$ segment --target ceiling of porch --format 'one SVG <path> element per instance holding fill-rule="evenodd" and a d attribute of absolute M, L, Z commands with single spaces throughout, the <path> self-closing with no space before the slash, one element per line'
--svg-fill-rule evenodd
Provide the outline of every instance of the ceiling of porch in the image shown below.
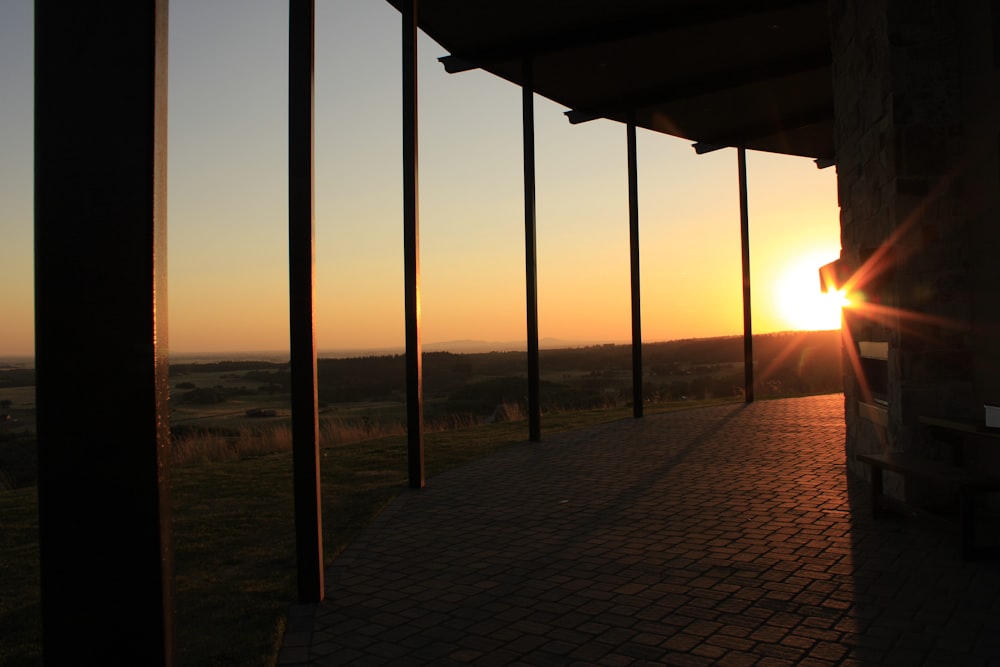
<path fill-rule="evenodd" d="M 626 122 L 632 113 L 638 126 L 699 142 L 706 148 L 740 145 L 750 149 L 828 159 L 833 159 L 833 104 L 829 26 L 826 0 L 722 0 L 715 2 L 685 0 L 509 0 L 419 0 L 419 26 L 451 54 L 441 60 L 450 72 L 479 67 L 521 86 L 525 78 L 524 61 L 531 58 L 535 92 L 569 108 L 571 122 L 600 117 Z M 388 0 L 398 8 L 406 0 Z"/>

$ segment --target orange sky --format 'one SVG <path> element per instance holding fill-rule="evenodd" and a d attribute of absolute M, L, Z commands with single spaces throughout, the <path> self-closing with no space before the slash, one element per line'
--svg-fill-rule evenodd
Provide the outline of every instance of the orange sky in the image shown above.
<path fill-rule="evenodd" d="M 171 350 L 180 353 L 286 349 L 287 345 L 285 5 L 264 0 L 203 3 L 192 0 L 171 1 L 169 172 L 169 320 Z M 386 3 L 345 0 L 318 6 L 316 95 L 317 336 L 320 349 L 400 348 L 403 340 L 398 14 Z M 420 41 L 422 337 L 426 343 L 466 339 L 502 342 L 524 340 L 524 263 L 519 88 L 479 71 L 447 76 L 435 59 L 445 52 L 427 38 Z M 575 342 L 626 342 L 630 336 L 625 126 L 603 120 L 570 127 L 558 105 L 536 97 L 537 205 L 540 336 Z M 639 130 L 639 160 L 644 340 L 735 334 L 742 331 L 738 194 L 734 148 L 697 157 L 687 141 Z M 749 153 L 749 184 L 754 324 L 755 333 L 816 326 L 801 319 L 810 295 L 818 296 L 817 268 L 839 256 L 839 230 L 834 169 L 819 171 L 809 159 Z M 31 354 L 31 1 L 13 0 L 0 6 L 0 177 L 0 355 Z"/>

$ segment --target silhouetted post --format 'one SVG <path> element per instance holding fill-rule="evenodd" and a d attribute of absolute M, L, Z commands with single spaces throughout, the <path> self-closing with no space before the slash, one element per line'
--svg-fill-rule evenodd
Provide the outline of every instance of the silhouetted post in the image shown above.
<path fill-rule="evenodd" d="M 738 165 L 741 229 L 742 271 L 743 299 L 745 391 L 745 403 L 754 402 L 754 380 L 752 334 L 750 265 L 747 181 L 746 152 L 745 147 L 738 147 Z"/>
<path fill-rule="evenodd" d="M 417 38 L 417 0 L 402 2 L 402 91 L 404 263 L 405 283 L 404 310 L 405 314 L 407 413 L 408 469 L 409 487 L 422 488 L 425 484 L 423 435 L 422 350 L 420 331 L 419 199 L 418 160 Z"/>
<path fill-rule="evenodd" d="M 299 601 L 303 603 L 320 602 L 324 596 L 322 528 L 319 458 L 319 440 L 314 313 L 314 189 L 313 158 L 314 0 L 290 0 L 289 22 L 289 285 L 293 470 L 298 586 Z"/>
<path fill-rule="evenodd" d="M 525 236 L 528 381 L 529 439 L 538 442 L 541 438 L 540 399 L 540 378 L 537 287 L 536 230 L 535 173 L 533 96 L 533 66 L 531 58 L 527 57 L 523 62 L 522 103 Z"/>
<path fill-rule="evenodd" d="M 165 666 L 173 663 L 173 554 L 171 539 L 169 406 L 166 289 L 167 70 L 168 4 L 165 0 L 111 0 L 101 3 L 35 2 L 35 329 L 39 523 L 43 658 L 47 665 L 118 664 Z"/>
<path fill-rule="evenodd" d="M 635 116 L 631 113 L 627 128 L 628 178 L 630 235 L 631 304 L 632 345 L 633 412 L 634 418 L 641 418 L 643 414 L 643 375 L 641 321 L 639 227 L 637 169 L 637 146 Z"/>

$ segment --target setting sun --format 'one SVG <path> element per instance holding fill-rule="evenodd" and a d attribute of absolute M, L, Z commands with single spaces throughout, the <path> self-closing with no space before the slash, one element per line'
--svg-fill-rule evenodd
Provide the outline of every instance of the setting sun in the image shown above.
<path fill-rule="evenodd" d="M 810 258 L 789 266 L 776 283 L 774 295 L 781 315 L 792 329 L 801 330 L 822 330 L 839 329 L 841 325 L 842 308 L 849 304 L 846 295 L 843 291 L 823 293 L 820 289 L 817 271 L 822 262 L 818 262 Z"/>

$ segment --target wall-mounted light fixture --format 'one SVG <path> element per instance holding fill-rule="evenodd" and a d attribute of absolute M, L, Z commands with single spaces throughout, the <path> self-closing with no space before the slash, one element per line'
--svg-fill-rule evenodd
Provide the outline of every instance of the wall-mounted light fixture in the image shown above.
<path fill-rule="evenodd" d="M 840 291 L 845 287 L 853 272 L 847 262 L 843 259 L 838 259 L 819 268 L 820 290 L 825 293 Z"/>

